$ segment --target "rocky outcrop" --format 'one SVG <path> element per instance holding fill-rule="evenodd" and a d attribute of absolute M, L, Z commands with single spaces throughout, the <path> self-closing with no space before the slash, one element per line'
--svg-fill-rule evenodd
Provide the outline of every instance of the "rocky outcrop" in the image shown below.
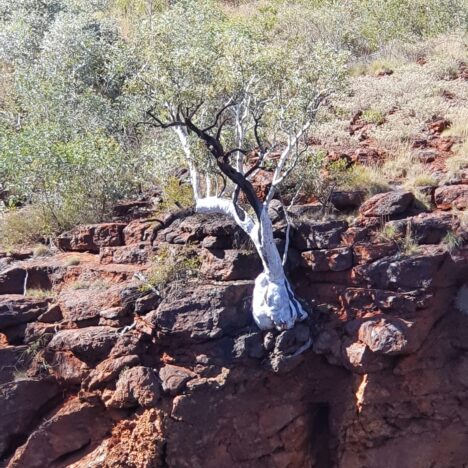
<path fill-rule="evenodd" d="M 361 216 L 351 224 L 338 219 L 318 220 L 314 206 L 301 206 L 293 210 L 288 274 L 310 317 L 291 330 L 262 332 L 253 323 L 250 310 L 253 281 L 261 266 L 242 233 L 231 221 L 205 215 L 169 216 L 161 222 L 128 215 L 129 222 L 83 228 L 63 236 L 62 247 L 72 253 L 60 253 L 42 260 L 25 257 L 12 260 L 0 274 L 4 286 L 0 299 L 0 452 L 5 467 L 142 467 L 247 467 L 384 468 L 444 466 L 460 468 L 466 464 L 468 425 L 463 403 L 468 395 L 468 327 L 467 302 L 468 252 L 463 242 L 466 227 L 455 212 L 416 213 L 413 196 L 403 192 L 389 192 L 371 198 L 360 207 Z M 152 254 L 166 243 L 180 249 L 187 241 L 199 253 L 199 275 L 153 288 L 145 278 Z M 34 268 L 49 289 L 46 299 L 23 296 L 25 275 Z M 272 214 L 279 248 L 284 248 L 284 214 L 279 203 Z M 393 239 L 381 237 L 385 224 L 392 226 Z M 408 250 L 403 241 L 411 235 L 417 248 Z M 448 233 L 458 241 L 448 245 L 445 239 Z"/>

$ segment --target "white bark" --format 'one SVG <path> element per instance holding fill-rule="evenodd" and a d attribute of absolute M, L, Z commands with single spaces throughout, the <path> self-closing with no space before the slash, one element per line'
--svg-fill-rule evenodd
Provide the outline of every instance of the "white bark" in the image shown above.
<path fill-rule="evenodd" d="M 292 328 L 296 321 L 302 321 L 308 316 L 295 297 L 284 272 L 283 263 L 274 241 L 272 224 L 265 207 L 262 211 L 260 222 L 256 222 L 246 214 L 243 220 L 239 218 L 232 201 L 215 197 L 208 197 L 197 200 L 196 211 L 204 213 L 221 213 L 232 217 L 236 222 L 251 238 L 261 259 L 264 271 L 256 278 L 253 295 L 253 318 L 260 329 L 265 330 L 275 328 L 282 330 Z"/>

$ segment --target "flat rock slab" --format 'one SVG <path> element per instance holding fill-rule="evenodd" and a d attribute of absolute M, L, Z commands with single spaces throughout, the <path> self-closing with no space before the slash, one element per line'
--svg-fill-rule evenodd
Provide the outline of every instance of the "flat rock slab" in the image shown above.
<path fill-rule="evenodd" d="M 414 195 L 410 192 L 400 191 L 393 191 L 395 192 L 380 193 L 370 198 L 362 204 L 359 211 L 364 217 L 377 217 L 398 215 L 404 213 L 411 205 L 414 199 Z"/>
<path fill-rule="evenodd" d="M 39 299 L 17 295 L 5 295 L 0 297 L 0 330 L 13 326 L 30 322 L 37 319 L 42 314 L 48 310 L 49 300 L 45 299 Z"/>

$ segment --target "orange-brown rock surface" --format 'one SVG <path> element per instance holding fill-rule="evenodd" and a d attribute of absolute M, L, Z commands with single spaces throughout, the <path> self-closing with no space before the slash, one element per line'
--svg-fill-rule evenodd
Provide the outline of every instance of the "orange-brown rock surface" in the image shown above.
<path fill-rule="evenodd" d="M 464 468 L 468 459 L 468 279 L 468 248 L 461 242 L 448 247 L 441 241 L 448 232 L 467 240 L 465 228 L 450 212 L 419 213 L 414 210 L 412 196 L 399 191 L 369 199 L 361 208 L 362 216 L 350 224 L 341 220 L 318 221 L 302 206 L 292 234 L 288 269 L 297 293 L 310 313 L 309 320 L 288 331 L 260 332 L 251 319 L 250 303 L 253 281 L 260 265 L 241 232 L 228 220 L 197 215 L 169 216 L 165 220 L 135 219 L 79 228 L 60 237 L 62 251 L 48 257 L 2 256 L 0 279 L 0 456 L 4 467 L 130 467 L 141 468 L 160 467 L 397 468 Z M 142 288 L 142 279 L 154 253 L 164 243 L 177 245 L 189 242 L 200 253 L 200 278 L 173 283 L 163 291 Z M 410 225 L 417 234 L 418 249 L 407 253 L 397 239 L 406 237 Z M 443 190 L 436 193 L 436 201 L 445 196 L 442 208 L 460 207 L 460 198 Z M 284 221 L 279 210 L 274 216 L 278 246 L 284 249 Z M 396 239 L 382 239 L 379 233 L 386 222 L 393 226 Z M 37 298 L 30 293 L 37 288 L 48 291 Z M 299 354 L 311 338 L 313 347 Z"/>

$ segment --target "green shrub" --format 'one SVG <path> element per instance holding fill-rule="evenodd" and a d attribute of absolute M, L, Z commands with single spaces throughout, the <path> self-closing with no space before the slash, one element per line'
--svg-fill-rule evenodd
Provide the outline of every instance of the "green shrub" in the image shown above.
<path fill-rule="evenodd" d="M 384 114 L 380 111 L 375 109 L 366 109 L 362 114 L 362 118 L 368 123 L 379 125 L 383 124 L 385 122 L 385 118 Z"/>
<path fill-rule="evenodd" d="M 147 273 L 147 283 L 141 288 L 146 291 L 154 288 L 160 291 L 166 287 L 169 283 L 180 280 L 198 276 L 201 262 L 197 254 L 197 250 L 191 245 L 186 245 L 177 250 L 172 250 L 167 244 L 163 244 L 159 249 L 157 255 L 152 260 L 152 264 Z"/>

